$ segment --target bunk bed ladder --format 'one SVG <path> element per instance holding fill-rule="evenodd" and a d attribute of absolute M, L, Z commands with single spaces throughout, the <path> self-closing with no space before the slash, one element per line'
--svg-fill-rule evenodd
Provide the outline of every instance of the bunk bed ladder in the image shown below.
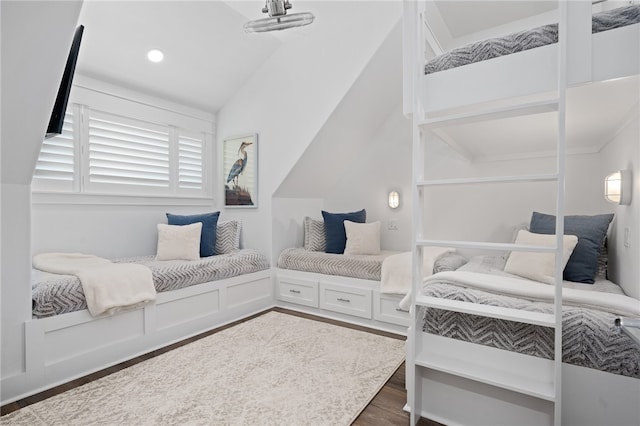
<path fill-rule="evenodd" d="M 423 2 L 405 0 L 405 19 L 412 27 L 404 32 L 415 38 L 409 40 L 405 39 L 405 48 L 413 53 L 410 62 L 405 57 L 405 65 L 410 65 L 410 76 L 405 69 L 405 83 L 411 86 L 413 95 L 412 108 L 413 132 L 413 277 L 411 323 L 408 333 L 407 358 L 407 405 L 410 412 L 410 425 L 416 425 L 422 412 L 422 394 L 421 372 L 424 368 L 495 386 L 553 403 L 553 424 L 559 426 L 562 419 L 561 385 L 562 369 L 562 251 L 564 229 L 565 167 L 565 137 L 567 70 L 567 0 L 558 0 L 560 16 L 559 25 L 557 98 L 479 110 L 462 114 L 426 118 L 420 97 L 425 43 L 433 33 L 423 28 L 423 15 L 425 8 Z M 425 188 L 458 185 L 481 185 L 495 183 L 520 183 L 524 182 L 556 182 L 556 243 L 554 248 L 487 242 L 439 240 L 425 238 L 424 227 L 426 206 Z M 423 248 L 429 246 L 453 247 L 462 249 L 513 250 L 554 253 L 556 258 L 554 304 L 553 315 L 460 302 L 421 295 Z M 425 165 L 426 143 L 433 130 L 443 126 L 452 126 L 487 120 L 548 112 L 557 111 L 557 156 L 556 173 L 470 178 L 425 179 L 426 169 Z M 438 336 L 429 337 L 428 344 L 417 315 L 420 308 L 434 308 L 554 328 L 554 352 L 553 371 L 540 374 L 546 378 L 541 381 L 537 369 L 549 366 L 533 356 L 516 370 L 503 370 L 501 365 L 493 369 L 489 365 L 475 366 L 456 362 L 454 351 L 462 347 L 460 342 Z M 444 352 L 434 346 L 451 348 L 451 352 Z M 479 373 L 483 369 L 492 371 Z"/>

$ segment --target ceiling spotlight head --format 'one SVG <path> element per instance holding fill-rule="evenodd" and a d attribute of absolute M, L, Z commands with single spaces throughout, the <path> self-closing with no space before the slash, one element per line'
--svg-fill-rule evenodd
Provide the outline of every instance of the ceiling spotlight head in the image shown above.
<path fill-rule="evenodd" d="M 288 0 L 266 0 L 265 6 L 262 10 L 263 13 L 267 13 L 270 17 L 247 22 L 243 27 L 246 33 L 272 31 L 307 25 L 313 22 L 314 18 L 314 14 L 307 12 L 287 15 L 287 10 L 293 8 Z"/>

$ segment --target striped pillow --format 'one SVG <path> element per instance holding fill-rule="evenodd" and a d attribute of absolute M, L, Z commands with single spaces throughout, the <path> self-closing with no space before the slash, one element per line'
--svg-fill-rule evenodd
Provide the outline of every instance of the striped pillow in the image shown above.
<path fill-rule="evenodd" d="M 217 255 L 230 253 L 239 250 L 240 248 L 241 221 L 235 220 L 230 220 L 226 221 L 222 221 L 218 222 L 216 230 L 216 243 L 215 250 Z"/>
<path fill-rule="evenodd" d="M 304 248 L 310 251 L 316 251 L 325 252 L 326 246 L 325 225 L 323 220 L 316 220 L 306 216 L 303 223 L 304 227 Z"/>

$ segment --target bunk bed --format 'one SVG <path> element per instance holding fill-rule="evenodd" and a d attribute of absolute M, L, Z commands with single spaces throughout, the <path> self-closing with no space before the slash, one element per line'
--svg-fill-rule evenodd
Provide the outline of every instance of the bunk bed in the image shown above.
<path fill-rule="evenodd" d="M 9 402 L 99 370 L 272 307 L 274 303 L 271 267 L 266 256 L 258 251 L 240 247 L 241 221 L 229 220 L 217 223 L 216 255 L 195 260 L 157 260 L 156 256 L 116 259 L 114 264 L 139 266 L 149 268 L 157 293 L 153 302 L 112 314 L 92 315 L 88 309 L 82 286 L 77 276 L 60 275 L 34 270 L 32 280 L 32 319 L 25 323 L 26 349 L 25 375 L 19 382 L 3 383 L 3 402 Z"/>
<path fill-rule="evenodd" d="M 405 2 L 405 89 L 412 99 L 408 108 L 414 120 L 414 270 L 420 270 L 422 247 L 444 245 L 477 252 L 536 252 L 553 254 L 555 261 L 551 282 L 563 283 L 563 249 L 564 220 L 555 220 L 555 243 L 547 246 L 514 242 L 472 241 L 428 237 L 428 207 L 437 208 L 438 202 L 425 196 L 432 189 L 479 185 L 526 184 L 551 181 L 555 186 L 556 217 L 565 218 L 565 159 L 568 142 L 566 123 L 567 91 L 588 88 L 616 79 L 632 82 L 631 105 L 638 103 L 637 83 L 640 72 L 640 4 L 632 4 L 600 14 L 593 13 L 590 2 L 560 2 L 554 24 L 459 48 L 431 61 L 431 52 L 440 53 L 436 31 L 425 21 L 426 2 Z M 479 270 L 473 261 L 461 270 L 434 275 L 424 283 L 415 273 L 407 358 L 408 407 L 413 425 L 422 416 L 447 424 L 640 424 L 640 412 L 636 403 L 640 394 L 639 346 L 615 326 L 618 316 L 640 317 L 640 302 L 621 293 L 626 289 L 604 280 L 586 290 L 572 283 L 545 285 L 505 274 L 503 264 L 490 270 Z M 433 177 L 425 167 L 431 155 L 441 155 L 430 141 L 437 140 L 471 163 L 478 158 L 482 136 L 465 144 L 456 138 L 455 127 L 488 121 L 499 131 L 500 121 L 522 116 L 543 116 L 549 112 L 556 116 L 557 140 L 554 144 L 554 170 L 530 174 L 458 176 L 441 167 Z M 618 300 L 625 309 L 598 305 L 573 306 L 572 297 L 591 299 L 596 292 L 596 298 Z M 500 158 L 543 157 L 534 145 L 530 151 Z M 628 294 L 638 294 L 637 288 L 626 288 Z M 525 42 L 513 49 L 513 40 Z M 519 289 L 514 294 L 502 287 Z M 531 288 L 531 293 L 523 294 L 522 288 Z M 522 134 L 532 127 L 521 127 Z"/>

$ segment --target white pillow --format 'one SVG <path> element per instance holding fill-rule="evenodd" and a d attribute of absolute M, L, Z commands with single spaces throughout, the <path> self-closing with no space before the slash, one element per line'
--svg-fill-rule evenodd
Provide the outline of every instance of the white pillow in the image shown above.
<path fill-rule="evenodd" d="M 512 251 L 509 256 L 504 269 L 505 272 L 517 275 L 533 280 L 549 284 L 554 284 L 555 276 L 555 253 L 550 253 Z M 538 234 L 529 232 L 525 230 L 519 230 L 515 243 L 516 244 L 549 247 L 555 247 L 556 237 L 554 234 Z M 564 268 L 579 239 L 574 235 L 563 235 L 563 263 L 562 268 Z"/>
<path fill-rule="evenodd" d="M 158 231 L 157 260 L 200 260 L 200 242 L 202 226 L 202 222 L 197 222 L 189 225 L 177 225 L 157 224 Z"/>
<path fill-rule="evenodd" d="M 344 224 L 347 239 L 344 254 L 347 255 L 374 255 L 380 253 L 380 222 L 378 221 L 370 223 L 358 223 L 346 220 L 345 219 Z"/>

